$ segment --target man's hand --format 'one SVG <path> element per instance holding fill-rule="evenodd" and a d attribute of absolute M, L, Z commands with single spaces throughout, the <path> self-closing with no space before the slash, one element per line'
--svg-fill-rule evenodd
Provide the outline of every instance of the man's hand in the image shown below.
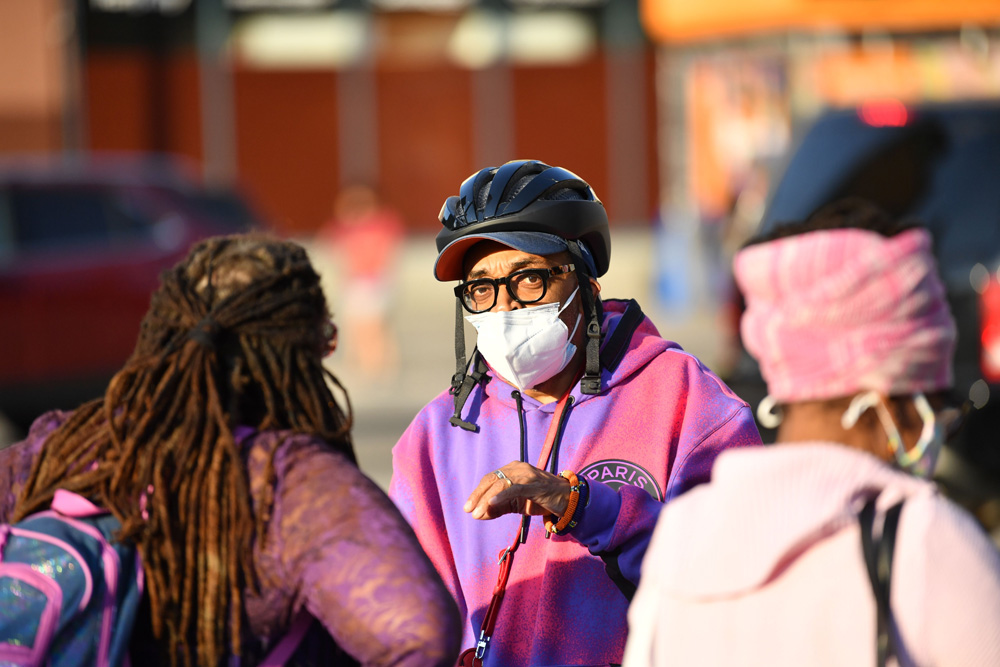
<path fill-rule="evenodd" d="M 492 471 L 485 475 L 465 503 L 463 509 L 477 519 L 487 520 L 511 513 L 538 515 L 553 514 L 561 517 L 567 508 L 570 494 L 570 485 L 567 479 L 537 468 L 527 463 L 514 461 L 499 469 L 504 478 Z"/>

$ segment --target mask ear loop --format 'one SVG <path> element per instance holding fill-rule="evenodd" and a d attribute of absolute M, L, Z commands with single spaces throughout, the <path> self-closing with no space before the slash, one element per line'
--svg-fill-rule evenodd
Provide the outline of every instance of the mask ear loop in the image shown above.
<path fill-rule="evenodd" d="M 845 431 L 854 427 L 863 413 L 879 403 L 880 399 L 877 393 L 873 391 L 869 391 L 855 396 L 841 418 L 841 424 Z"/>
<path fill-rule="evenodd" d="M 916 446 L 908 452 L 904 451 L 900 448 L 896 453 L 897 460 L 901 466 L 908 468 L 912 466 L 922 458 L 928 446 L 934 439 L 936 424 L 936 416 L 924 394 L 918 392 L 913 395 L 913 400 L 918 413 L 923 421 L 921 435 Z"/>
<path fill-rule="evenodd" d="M 567 299 L 565 304 L 559 309 L 558 313 L 561 314 L 570 304 L 580 289 L 579 284 Z M 582 308 L 573 327 L 573 328 L 568 335 L 567 342 L 571 342 L 574 335 L 582 319 Z"/>
<path fill-rule="evenodd" d="M 857 423 L 861 415 L 869 409 L 874 408 L 888 439 L 888 447 L 898 461 L 901 461 L 900 454 L 903 450 L 901 437 L 894 421 L 883 403 L 880 395 L 874 391 L 868 391 L 854 397 L 841 419 L 841 425 L 846 430 L 853 428 Z"/>
<path fill-rule="evenodd" d="M 783 414 L 780 407 L 772 396 L 768 394 L 760 401 L 756 412 L 757 418 L 761 425 L 770 429 L 776 429 L 781 423 L 783 419 Z"/>
<path fill-rule="evenodd" d="M 559 315 L 570 305 L 580 289 L 579 283 L 573 291 L 567 298 L 564 304 L 562 304 L 558 311 Z"/>

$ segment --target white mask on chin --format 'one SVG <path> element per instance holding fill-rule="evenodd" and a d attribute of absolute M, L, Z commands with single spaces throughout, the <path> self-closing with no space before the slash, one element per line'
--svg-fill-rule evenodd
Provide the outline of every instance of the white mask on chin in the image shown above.
<path fill-rule="evenodd" d="M 561 308 L 559 302 L 507 311 L 489 312 L 467 315 L 465 319 L 477 329 L 477 347 L 487 362 L 498 374 L 521 390 L 530 389 L 560 373 L 569 363 L 578 348 L 570 342 L 581 320 L 582 315 L 578 314 L 572 333 L 559 316 L 577 295 L 577 287 Z"/>

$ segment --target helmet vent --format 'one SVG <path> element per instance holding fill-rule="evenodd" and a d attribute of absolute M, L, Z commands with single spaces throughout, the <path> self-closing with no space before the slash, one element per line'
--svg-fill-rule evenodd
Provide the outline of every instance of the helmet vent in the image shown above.
<path fill-rule="evenodd" d="M 567 188 L 559 188 L 538 198 L 541 200 L 581 200 L 585 199 L 578 190 Z"/>
<path fill-rule="evenodd" d="M 562 187 L 545 193 L 536 199 L 540 201 L 547 200 L 581 200 L 586 199 L 576 189 Z M 503 210 L 538 174 L 532 173 L 521 178 L 509 189 L 500 205 L 499 210 Z M 485 199 L 480 207 L 480 211 L 485 204 Z M 488 191 L 490 183 L 483 189 Z"/>
<path fill-rule="evenodd" d="M 489 196 L 491 189 L 492 181 L 488 181 L 476 194 L 476 200 L 474 204 L 476 210 L 480 212 L 484 210 L 489 200 Z"/>

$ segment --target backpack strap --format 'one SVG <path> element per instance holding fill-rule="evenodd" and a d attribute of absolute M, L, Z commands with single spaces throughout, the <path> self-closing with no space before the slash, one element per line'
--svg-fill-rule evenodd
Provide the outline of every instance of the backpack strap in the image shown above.
<path fill-rule="evenodd" d="M 76 493 L 62 489 L 57 489 L 54 493 L 51 504 L 51 508 L 64 516 L 76 518 L 83 518 L 100 515 L 109 513 L 108 511 L 99 507 L 86 498 Z"/>
<path fill-rule="evenodd" d="M 583 377 L 580 381 L 582 394 L 595 395 L 600 394 L 601 386 L 601 371 L 600 358 L 601 336 L 601 318 L 595 298 L 591 290 L 588 271 L 581 268 L 587 266 L 577 243 L 567 242 L 568 253 L 573 257 L 579 275 L 584 277 L 579 280 L 581 301 L 585 323 L 585 363 Z"/>
<path fill-rule="evenodd" d="M 876 598 L 877 610 L 877 641 L 876 646 L 878 667 L 885 667 L 888 658 L 896 653 L 891 630 L 891 613 L 890 600 L 893 553 L 898 523 L 903 501 L 892 506 L 886 511 L 880 536 L 876 537 L 874 533 L 875 506 L 877 497 L 868 500 L 859 515 L 861 528 L 862 548 L 868 574 Z"/>
<path fill-rule="evenodd" d="M 313 622 L 313 617 L 304 607 L 298 613 L 293 620 L 286 634 L 268 653 L 260 663 L 260 667 L 283 667 L 291 658 L 306 635 Z"/>
<path fill-rule="evenodd" d="M 608 338 L 600 354 L 601 368 L 613 372 L 622 360 L 634 333 L 645 317 L 639 304 L 635 299 L 628 299 L 626 307 L 614 330 Z"/>

